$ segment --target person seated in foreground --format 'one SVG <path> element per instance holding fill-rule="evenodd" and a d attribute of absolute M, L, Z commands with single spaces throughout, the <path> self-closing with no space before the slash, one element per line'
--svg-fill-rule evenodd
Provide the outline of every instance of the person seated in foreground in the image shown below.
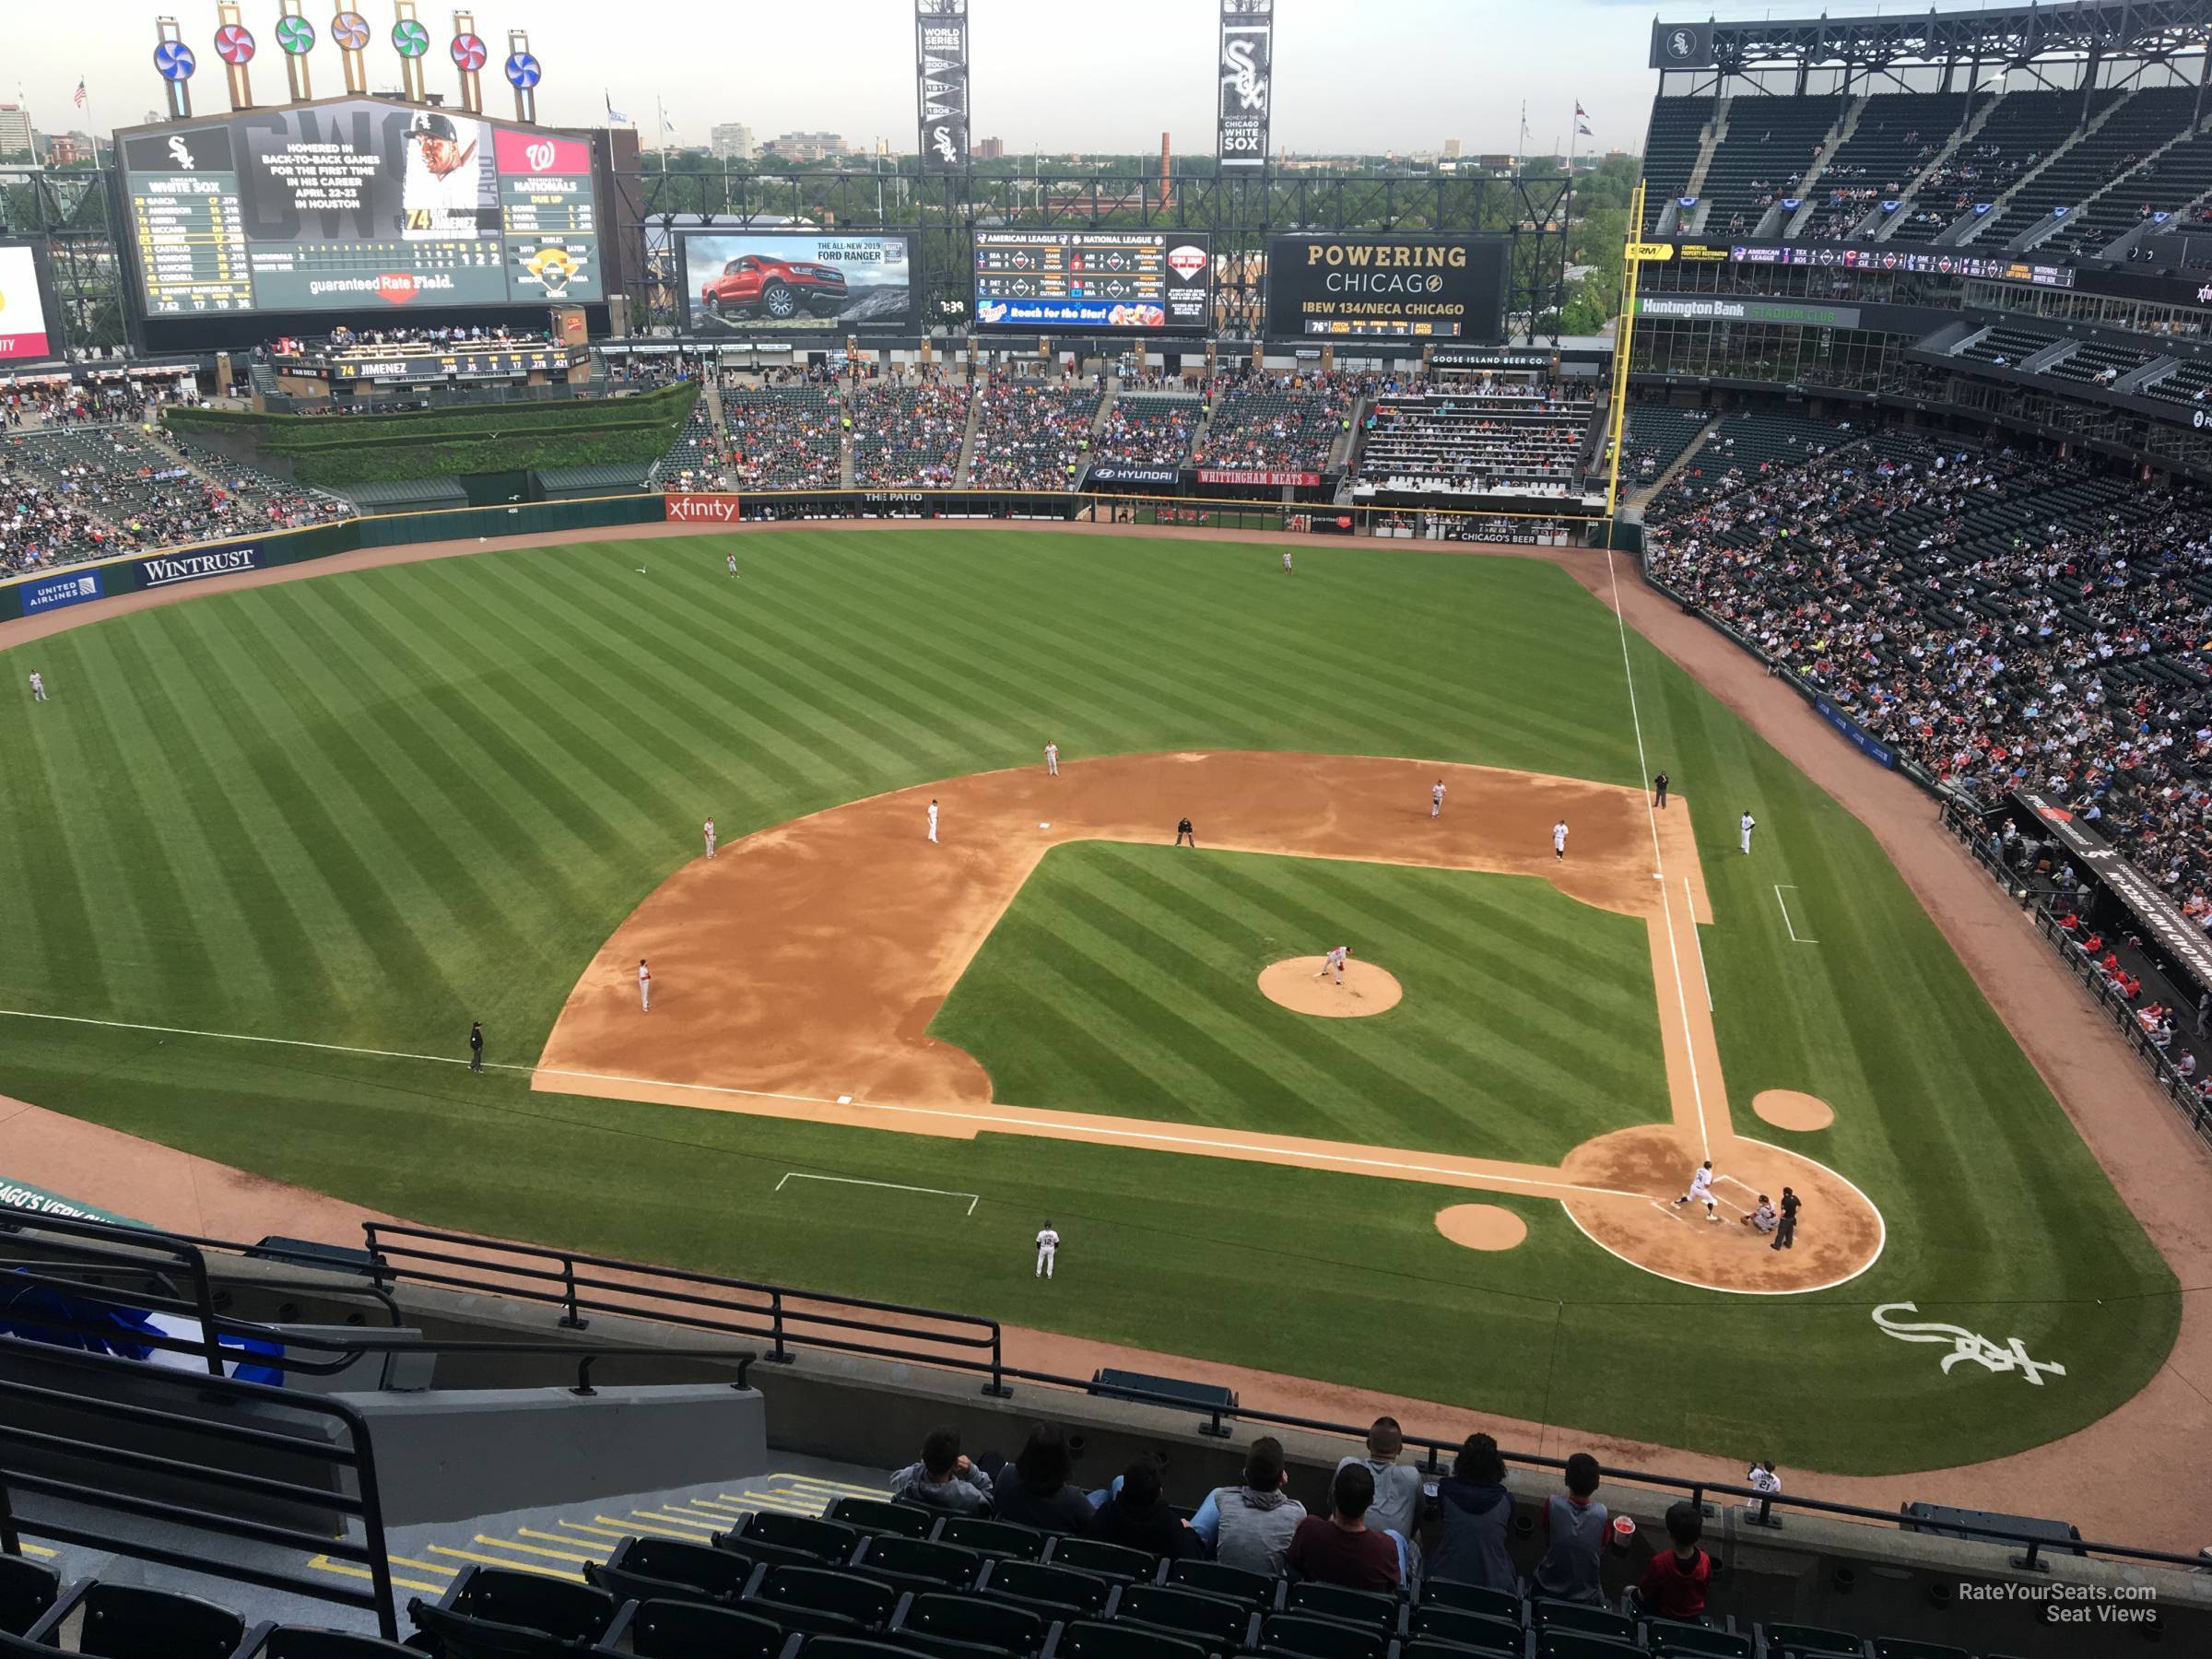
<path fill-rule="evenodd" d="M 921 1461 L 893 1474 L 890 1483 L 892 1499 L 952 1514 L 970 1516 L 987 1516 L 994 1512 L 991 1478 L 974 1466 L 961 1452 L 959 1430 L 946 1426 L 930 1431 L 924 1440 Z"/>
<path fill-rule="evenodd" d="M 997 1519 L 1054 1532 L 1081 1531 L 1095 1513 L 1090 1499 L 1069 1480 L 1073 1462 L 1063 1432 L 1056 1425 L 1041 1422 L 1033 1426 L 1008 1477 L 1002 1464 L 992 1484 L 992 1500 Z"/>
<path fill-rule="evenodd" d="M 1511 1592 L 1519 1590 L 1517 1576 L 1506 1547 L 1515 1508 L 1505 1482 L 1506 1469 L 1494 1438 L 1483 1432 L 1468 1436 L 1455 1459 L 1452 1475 L 1438 1483 L 1436 1497 L 1441 1529 L 1426 1562 L 1430 1576 Z"/>
<path fill-rule="evenodd" d="M 1338 1467 L 1332 1488 L 1332 1512 L 1326 1516 L 1310 1516 L 1296 1527 L 1284 1563 L 1300 1579 L 1368 1591 L 1394 1592 L 1404 1583 L 1399 1546 L 1388 1534 L 1369 1529 L 1364 1519 L 1374 1499 L 1374 1477 L 1364 1463 L 1351 1462 Z"/>
<path fill-rule="evenodd" d="M 1223 1564 L 1275 1577 L 1284 1571 L 1284 1556 L 1296 1527 L 1308 1517 L 1304 1506 L 1287 1493 L 1288 1470 L 1283 1447 L 1277 1438 L 1265 1435 L 1252 1442 L 1241 1486 L 1218 1488 L 1208 1493 L 1193 1520 L 1191 1527 Z"/>
<path fill-rule="evenodd" d="M 1085 1536 L 1172 1559 L 1202 1557 L 1205 1548 L 1192 1526 L 1178 1517 L 1166 1500 L 1159 1464 L 1149 1457 L 1139 1457 L 1125 1469 L 1116 1487 L 1096 1511 L 1084 1529 Z"/>

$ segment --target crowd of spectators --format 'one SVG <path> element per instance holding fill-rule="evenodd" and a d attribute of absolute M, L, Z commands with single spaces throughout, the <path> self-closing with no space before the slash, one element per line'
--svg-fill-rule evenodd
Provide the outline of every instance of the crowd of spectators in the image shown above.
<path fill-rule="evenodd" d="M 1078 480 L 1101 399 L 1094 386 L 1081 382 L 1064 384 L 1010 381 L 995 376 L 979 393 L 976 441 L 970 469 L 969 484 L 982 488 L 1031 489 L 1072 489 Z"/>
<path fill-rule="evenodd" d="M 1358 397 L 1378 385 L 1371 377 L 1335 373 L 1288 375 L 1249 371 L 1219 378 L 1215 384 L 1206 437 L 1194 456 L 1198 466 L 1242 470 L 1319 471 L 1326 467 L 1339 437 L 1349 430 Z"/>
<path fill-rule="evenodd" d="M 970 406 L 966 392 L 942 383 L 910 384 L 873 380 L 851 390 L 843 422 L 853 436 L 854 480 L 858 488 L 950 488 L 956 481 Z"/>
<path fill-rule="evenodd" d="M 1547 384 L 1484 382 L 1471 387 L 1407 395 L 1378 395 L 1362 421 L 1358 474 L 1362 482 L 1380 489 L 1465 495 L 1506 494 L 1566 495 L 1580 486 L 1582 452 L 1595 412 L 1594 399 Z"/>
<path fill-rule="evenodd" d="M 1809 454 L 1723 471 L 1693 496 L 1665 490 L 1651 509 L 1650 573 L 1742 634 L 1783 671 L 1829 698 L 1868 733 L 1942 781 L 1988 803 L 2023 787 L 2042 793 L 2116 841 L 2134 861 L 2212 933 L 2212 679 L 2199 665 L 2212 641 L 2212 498 L 2196 489 L 2147 486 L 2067 462 L 1919 435 L 1880 431 Z"/>
<path fill-rule="evenodd" d="M 769 388 L 723 389 L 720 397 L 726 439 L 726 471 L 739 488 L 790 490 L 836 488 L 842 479 L 838 400 L 829 392 L 803 382 Z"/>

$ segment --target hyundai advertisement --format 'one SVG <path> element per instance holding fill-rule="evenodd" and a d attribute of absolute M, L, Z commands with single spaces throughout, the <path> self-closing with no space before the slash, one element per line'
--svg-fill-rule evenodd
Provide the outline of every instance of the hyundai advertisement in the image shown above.
<path fill-rule="evenodd" d="M 915 333 L 912 238 L 906 234 L 701 230 L 681 236 L 680 257 L 688 332 L 695 335 L 750 337 L 774 334 L 870 332 Z"/>

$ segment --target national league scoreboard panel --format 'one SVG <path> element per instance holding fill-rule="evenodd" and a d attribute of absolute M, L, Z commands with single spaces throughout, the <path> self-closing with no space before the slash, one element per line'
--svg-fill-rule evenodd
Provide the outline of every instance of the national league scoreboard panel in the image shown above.
<path fill-rule="evenodd" d="M 1168 230 L 994 231 L 974 232 L 974 322 L 980 330 L 1203 335 L 1210 327 L 1212 264 L 1208 239 L 1205 234 Z"/>
<path fill-rule="evenodd" d="M 605 299 L 590 147 L 585 138 L 488 120 L 464 112 L 349 98 L 119 133 L 132 260 L 150 320 L 213 313 L 592 302 Z"/>

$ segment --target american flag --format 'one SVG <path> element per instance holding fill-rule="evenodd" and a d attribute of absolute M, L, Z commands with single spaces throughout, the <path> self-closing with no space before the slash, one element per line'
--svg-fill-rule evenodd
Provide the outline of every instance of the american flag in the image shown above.
<path fill-rule="evenodd" d="M 80 108 L 86 107 L 88 100 L 87 87 L 81 76 L 75 92 L 73 100 L 76 106 Z"/>

